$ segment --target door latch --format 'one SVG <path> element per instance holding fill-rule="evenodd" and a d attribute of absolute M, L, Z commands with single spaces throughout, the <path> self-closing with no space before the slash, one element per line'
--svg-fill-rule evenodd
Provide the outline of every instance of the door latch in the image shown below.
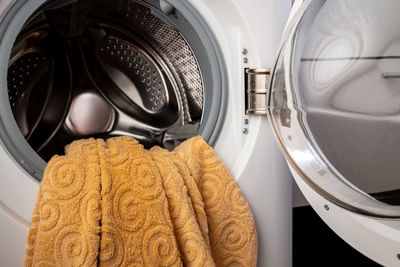
<path fill-rule="evenodd" d="M 245 98 L 245 110 L 246 114 L 263 115 L 267 114 L 267 93 L 269 88 L 270 80 L 270 75 L 271 69 L 245 69 L 245 90 L 246 94 Z"/>

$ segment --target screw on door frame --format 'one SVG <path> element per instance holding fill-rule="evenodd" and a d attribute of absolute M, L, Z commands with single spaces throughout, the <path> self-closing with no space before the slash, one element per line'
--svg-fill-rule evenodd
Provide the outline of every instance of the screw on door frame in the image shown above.
<path fill-rule="evenodd" d="M 329 211 L 329 206 L 326 204 L 323 206 L 326 211 Z"/>

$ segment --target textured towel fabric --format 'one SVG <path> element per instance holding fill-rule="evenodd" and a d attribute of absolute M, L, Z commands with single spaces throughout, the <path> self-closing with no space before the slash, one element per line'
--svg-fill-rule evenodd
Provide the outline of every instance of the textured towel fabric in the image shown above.
<path fill-rule="evenodd" d="M 107 141 L 91 139 L 76 141 L 66 147 L 66 155 L 53 157 L 47 167 L 40 188 L 32 220 L 32 224 L 28 237 L 28 244 L 25 266 L 247 266 L 256 266 L 257 248 L 257 240 L 254 222 L 250 209 L 236 183 L 214 152 L 201 137 L 195 137 L 183 143 L 172 152 L 156 147 L 149 151 L 144 149 L 136 140 L 128 137 L 116 137 Z"/>

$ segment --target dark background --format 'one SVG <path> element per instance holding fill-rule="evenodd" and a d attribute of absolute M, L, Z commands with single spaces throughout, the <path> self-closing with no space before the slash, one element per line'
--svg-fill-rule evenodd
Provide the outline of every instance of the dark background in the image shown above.
<path fill-rule="evenodd" d="M 360 253 L 345 242 L 330 229 L 309 205 L 304 207 L 293 208 L 293 267 L 329 267 L 331 266 L 348 267 L 374 267 L 381 266 Z"/>

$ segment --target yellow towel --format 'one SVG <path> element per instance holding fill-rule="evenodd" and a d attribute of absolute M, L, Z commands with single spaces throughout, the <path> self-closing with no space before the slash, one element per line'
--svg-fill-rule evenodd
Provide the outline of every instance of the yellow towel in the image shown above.
<path fill-rule="evenodd" d="M 195 137 L 183 143 L 172 152 L 156 147 L 149 151 L 144 149 L 136 140 L 128 137 L 116 137 L 107 141 L 91 139 L 76 141 L 66 147 L 66 156 L 54 156 L 48 164 L 40 188 L 28 237 L 28 247 L 26 253 L 25 266 L 206 266 L 257 266 L 257 240 L 254 222 L 250 209 L 236 183 L 214 152 L 201 137 Z"/>

